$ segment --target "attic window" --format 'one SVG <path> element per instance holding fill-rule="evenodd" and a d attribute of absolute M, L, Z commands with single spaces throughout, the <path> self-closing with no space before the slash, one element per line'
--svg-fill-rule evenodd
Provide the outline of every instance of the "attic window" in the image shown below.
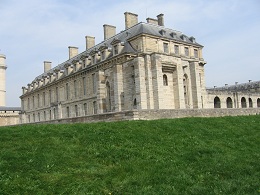
<path fill-rule="evenodd" d="M 181 35 L 182 40 L 185 41 L 187 40 L 185 35 Z"/>
<path fill-rule="evenodd" d="M 166 33 L 166 31 L 162 29 L 162 30 L 159 31 L 159 32 L 163 37 Z"/>
<path fill-rule="evenodd" d="M 118 45 L 115 45 L 114 48 L 114 55 L 117 55 L 118 53 Z"/>
<path fill-rule="evenodd" d="M 176 38 L 176 34 L 177 33 L 173 32 L 171 34 L 170 32 L 170 36 L 173 38 Z"/>
<path fill-rule="evenodd" d="M 191 37 L 189 38 L 192 43 L 196 43 L 196 41 L 194 37 Z"/>

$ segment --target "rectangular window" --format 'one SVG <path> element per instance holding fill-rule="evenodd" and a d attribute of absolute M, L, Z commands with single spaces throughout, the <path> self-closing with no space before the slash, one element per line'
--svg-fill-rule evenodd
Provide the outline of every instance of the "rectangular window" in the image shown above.
<path fill-rule="evenodd" d="M 59 99 L 59 90 L 57 86 L 56 88 L 56 100 L 58 103 Z"/>
<path fill-rule="evenodd" d="M 50 105 L 52 101 L 52 94 L 50 89 L 49 91 L 49 101 Z"/>
<path fill-rule="evenodd" d="M 93 75 L 92 73 L 92 78 L 93 90 L 94 95 L 96 92 L 96 77 L 95 73 Z"/>
<path fill-rule="evenodd" d="M 114 55 L 117 55 L 118 53 L 118 45 L 115 45 L 114 48 Z"/>
<path fill-rule="evenodd" d="M 164 54 L 165 53 L 169 53 L 169 50 L 168 43 L 163 43 Z"/>
<path fill-rule="evenodd" d="M 87 103 L 84 103 L 84 115 L 87 115 Z"/>
<path fill-rule="evenodd" d="M 69 107 L 66 108 L 67 114 L 67 118 L 71 117 L 70 116 L 70 112 Z"/>
<path fill-rule="evenodd" d="M 187 47 L 184 48 L 185 52 L 185 56 L 189 56 L 189 48 Z"/>
<path fill-rule="evenodd" d="M 32 103 L 34 109 L 35 107 L 35 99 L 33 95 L 33 102 Z"/>
<path fill-rule="evenodd" d="M 95 100 L 93 103 L 93 114 L 97 114 L 97 102 Z"/>
<path fill-rule="evenodd" d="M 178 45 L 174 45 L 174 50 L 175 54 L 179 55 L 179 46 Z"/>
<path fill-rule="evenodd" d="M 197 58 L 198 58 L 198 50 L 196 49 L 194 49 L 194 57 Z"/>
<path fill-rule="evenodd" d="M 74 80 L 74 96 L 76 99 L 77 95 L 77 80 Z"/>
<path fill-rule="evenodd" d="M 37 98 L 37 106 L 40 107 L 40 95 L 38 93 Z"/>
<path fill-rule="evenodd" d="M 69 97 L 69 92 L 70 94 L 69 89 L 69 85 L 70 84 L 66 83 L 66 98 L 68 101 Z"/>
<path fill-rule="evenodd" d="M 43 104 L 45 107 L 46 103 L 45 92 L 43 92 Z"/>
<path fill-rule="evenodd" d="M 75 106 L 75 115 L 77 118 L 78 114 L 78 108 L 76 104 Z"/>
<path fill-rule="evenodd" d="M 30 108 L 30 99 L 28 97 L 28 99 L 27 106 L 29 110 Z"/>
<path fill-rule="evenodd" d="M 86 77 L 83 77 L 83 95 L 85 96 L 87 91 L 86 86 L 87 86 L 86 83 Z"/>

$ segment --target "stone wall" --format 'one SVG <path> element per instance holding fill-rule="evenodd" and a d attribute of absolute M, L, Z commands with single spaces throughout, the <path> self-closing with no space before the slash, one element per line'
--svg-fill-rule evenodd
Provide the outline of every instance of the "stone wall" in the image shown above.
<path fill-rule="evenodd" d="M 152 120 L 166 118 L 170 119 L 171 118 L 197 117 L 216 117 L 231 116 L 252 115 L 256 115 L 260 114 L 260 108 L 235 108 L 231 109 L 177 109 L 154 110 L 156 109 L 150 110 L 144 110 L 140 111 L 136 110 L 131 111 L 117 112 L 101 114 L 87 116 L 62 119 L 48 121 L 42 122 L 37 122 L 37 124 L 46 123 L 52 123 L 56 124 L 58 123 L 62 124 L 67 123 L 84 123 L 99 122 L 103 121 L 104 122 L 128 120 Z"/>
<path fill-rule="evenodd" d="M 19 124 L 19 115 L 17 114 L 0 114 L 0 126 L 6 126 Z"/>

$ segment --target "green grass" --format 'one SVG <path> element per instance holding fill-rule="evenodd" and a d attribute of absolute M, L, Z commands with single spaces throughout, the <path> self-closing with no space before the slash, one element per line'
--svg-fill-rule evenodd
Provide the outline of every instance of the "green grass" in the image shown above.
<path fill-rule="evenodd" d="M 196 194 L 200 195 L 217 194 L 242 194 L 255 194 L 260 195 L 260 115 L 255 116 L 208 118 L 197 118 L 167 119 L 151 121 L 128 121 L 105 123 L 58 125 L 31 125 L 7 127 L 0 128 L 0 194 L 111 194 Z"/>

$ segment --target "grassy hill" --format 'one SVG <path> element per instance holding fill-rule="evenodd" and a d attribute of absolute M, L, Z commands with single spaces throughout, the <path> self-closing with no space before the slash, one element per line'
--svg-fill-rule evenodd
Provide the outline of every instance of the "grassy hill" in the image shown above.
<path fill-rule="evenodd" d="M 167 119 L 151 121 L 128 121 L 105 123 L 58 125 L 30 125 L 7 127 L 0 127 L 0 194 L 142 194 L 196 194 L 200 195 L 207 194 L 260 194 L 260 115 L 255 116 L 210 118 L 199 118 Z"/>

